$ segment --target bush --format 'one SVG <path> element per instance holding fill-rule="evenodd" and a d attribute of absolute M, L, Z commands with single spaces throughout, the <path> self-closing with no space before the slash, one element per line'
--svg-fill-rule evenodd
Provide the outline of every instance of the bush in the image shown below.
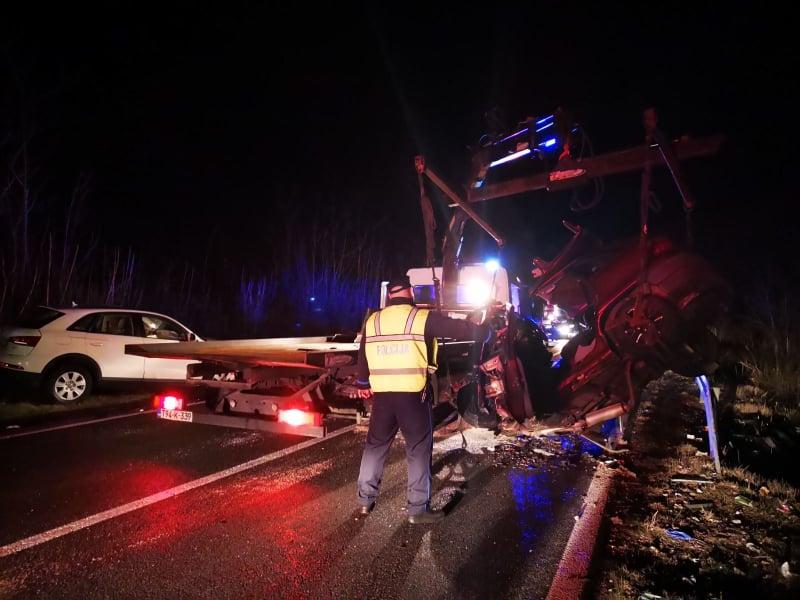
<path fill-rule="evenodd" d="M 740 360 L 753 385 L 763 392 L 763 400 L 783 408 L 795 409 L 800 408 L 800 320 L 790 292 L 769 290 L 764 288 L 750 304 L 750 316 L 740 324 Z"/>

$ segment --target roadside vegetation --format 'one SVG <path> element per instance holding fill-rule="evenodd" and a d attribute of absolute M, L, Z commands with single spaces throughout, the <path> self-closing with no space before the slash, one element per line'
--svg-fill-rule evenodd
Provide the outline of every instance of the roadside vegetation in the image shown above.
<path fill-rule="evenodd" d="M 595 577 L 593 597 L 606 599 L 639 598 L 735 598 L 750 597 L 795 598 L 800 590 L 800 509 L 797 485 L 780 478 L 770 478 L 745 465 L 736 465 L 736 454 L 728 451 L 722 473 L 716 474 L 708 454 L 703 411 L 692 381 L 670 374 L 649 386 L 636 417 L 630 454 L 623 459 L 606 516 L 607 526 L 603 557 Z M 723 446 L 731 439 L 723 436 Z"/>
<path fill-rule="evenodd" d="M 8 124 L 0 135 L 0 324 L 37 305 L 64 306 L 113 306 L 154 310 L 174 316 L 205 337 L 258 337 L 353 332 L 359 328 L 367 306 L 377 304 L 380 280 L 387 274 L 376 224 L 365 223 L 351 202 L 346 209 L 330 198 L 311 194 L 300 201 L 270 202 L 277 205 L 273 219 L 265 223 L 263 251 L 246 261 L 237 260 L 241 253 L 230 253 L 237 240 L 218 241 L 199 234 L 198 249 L 191 261 L 176 257 L 168 239 L 154 247 L 119 247 L 98 233 L 87 199 L 92 195 L 91 176 L 77 173 L 72 184 L 55 182 L 40 168 L 43 142 L 28 130 Z"/>
<path fill-rule="evenodd" d="M 719 332 L 729 350 L 728 358 L 738 365 L 738 372 L 732 381 L 726 382 L 736 384 L 736 410 L 752 413 L 756 405 L 763 416 L 778 414 L 789 416 L 797 415 L 800 408 L 800 315 L 795 300 L 799 296 L 784 285 L 761 284 L 746 301 L 740 315 Z"/>
<path fill-rule="evenodd" d="M 96 394 L 78 403 L 70 404 L 61 404 L 30 401 L 31 397 L 35 398 L 35 394 L 28 394 L 23 397 L 5 391 L 0 394 L 0 426 L 4 433 L 13 434 L 16 426 L 34 421 L 71 414 L 77 411 L 90 413 L 95 410 L 100 410 L 110 408 L 119 409 L 123 407 L 134 409 L 149 407 L 149 401 L 151 396 L 139 394 Z"/>

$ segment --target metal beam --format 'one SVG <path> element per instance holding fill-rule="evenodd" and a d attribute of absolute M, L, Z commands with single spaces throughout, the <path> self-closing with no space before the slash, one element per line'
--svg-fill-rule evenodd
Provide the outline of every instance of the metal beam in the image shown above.
<path fill-rule="evenodd" d="M 434 172 L 430 168 L 426 168 L 423 172 L 441 191 L 447 195 L 454 204 L 460 208 L 487 233 L 494 239 L 499 246 L 504 246 L 504 239 L 462 199 Z"/>
<path fill-rule="evenodd" d="M 584 171 L 580 178 L 582 180 L 638 170 L 643 166 L 649 154 L 649 159 L 653 165 L 664 165 L 664 157 L 657 144 L 651 147 L 641 146 L 571 162 L 568 169 L 580 169 Z M 469 190 L 468 202 L 478 202 L 510 196 L 532 191 L 548 189 L 555 185 L 562 188 L 568 185 L 569 180 L 552 179 L 550 171 L 499 183 L 488 184 L 481 188 Z M 671 143 L 670 151 L 679 160 L 716 154 L 725 138 L 720 134 L 704 138 L 679 140 Z"/>

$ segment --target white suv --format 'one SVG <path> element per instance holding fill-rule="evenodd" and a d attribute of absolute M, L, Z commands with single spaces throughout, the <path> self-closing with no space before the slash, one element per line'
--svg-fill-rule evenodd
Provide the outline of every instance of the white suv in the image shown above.
<path fill-rule="evenodd" d="M 59 402 L 75 402 L 89 395 L 95 385 L 101 381 L 160 381 L 185 382 L 188 361 L 144 358 L 125 354 L 125 345 L 175 341 L 202 341 L 198 336 L 174 319 L 160 314 L 137 310 L 119 309 L 92 309 L 40 307 L 13 325 L 0 329 L 0 370 L 7 374 L 41 380 L 44 391 L 49 398 Z"/>

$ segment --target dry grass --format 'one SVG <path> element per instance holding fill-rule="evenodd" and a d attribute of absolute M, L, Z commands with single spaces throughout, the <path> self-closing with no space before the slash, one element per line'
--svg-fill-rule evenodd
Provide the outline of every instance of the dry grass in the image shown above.
<path fill-rule="evenodd" d="M 726 479 L 746 488 L 749 493 L 757 493 L 761 487 L 766 487 L 769 491 L 770 495 L 786 501 L 793 501 L 797 499 L 799 494 L 796 488 L 782 480 L 770 479 L 764 478 L 754 473 L 743 467 L 725 467 L 723 470 L 723 475 Z"/>
<path fill-rule="evenodd" d="M 691 444 L 681 444 L 677 449 L 677 453 L 679 457 L 683 458 L 690 457 L 694 457 L 697 451 L 697 447 Z"/>
<path fill-rule="evenodd" d="M 626 600 L 635 597 L 635 592 L 638 586 L 641 582 L 641 578 L 638 573 L 623 566 L 614 570 L 610 573 L 608 578 L 607 593 L 604 597 L 610 600 Z"/>
<path fill-rule="evenodd" d="M 740 416 L 747 416 L 758 415 L 765 418 L 772 418 L 775 412 L 769 405 L 746 401 L 744 402 L 737 402 L 733 407 L 736 414 Z"/>
<path fill-rule="evenodd" d="M 124 405 L 146 405 L 150 397 L 149 395 L 135 394 L 101 394 L 92 396 L 81 402 L 73 404 L 40 403 L 22 402 L 6 402 L 0 401 L 0 424 L 5 425 L 35 417 L 61 415 L 80 410 L 119 406 Z"/>
<path fill-rule="evenodd" d="M 761 296 L 752 308 L 752 318 L 741 327 L 738 334 L 741 350 L 741 364 L 747 373 L 754 388 L 751 400 L 760 403 L 765 402 L 791 409 L 800 408 L 800 323 L 788 293 L 774 294 L 767 290 L 763 290 Z"/>

